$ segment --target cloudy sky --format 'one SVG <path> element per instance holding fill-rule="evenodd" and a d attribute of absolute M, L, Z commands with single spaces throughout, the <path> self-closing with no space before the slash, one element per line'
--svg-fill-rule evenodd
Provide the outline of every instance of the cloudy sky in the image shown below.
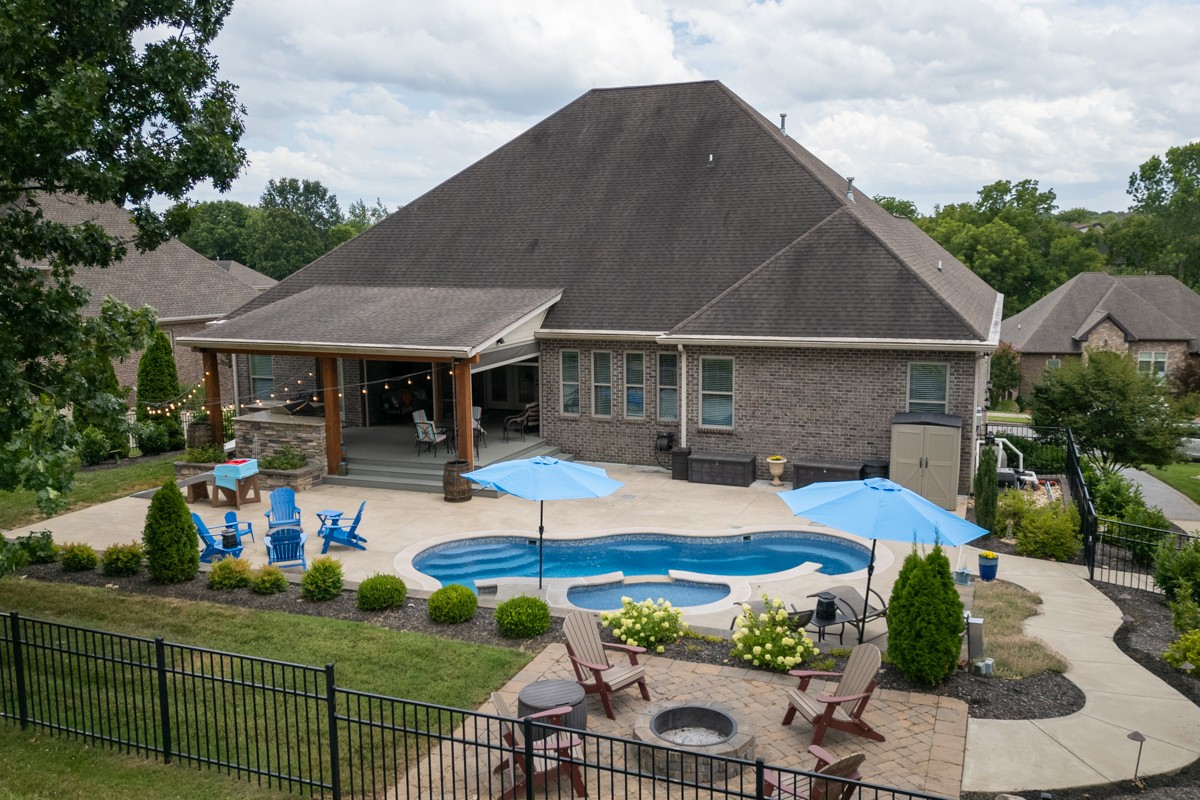
<path fill-rule="evenodd" d="M 1200 137 L 1200 2 L 977 0 L 845 2 L 834 0 L 602 0 L 238 0 L 215 47 L 223 77 L 235 83 L 247 112 L 248 167 L 231 198 L 255 203 L 269 177 L 320 179 L 345 206 L 355 199 L 380 199 L 390 208 L 409 202 L 592 88 L 718 78 L 771 120 L 786 111 L 789 134 L 866 192 L 910 199 L 928 214 L 934 205 L 972 200 L 980 187 L 996 180 L 1032 178 L 1057 192 L 1059 208 L 1126 209 L 1128 176 L 1146 158 Z M 217 198 L 212 190 L 195 192 L 197 200 Z"/>

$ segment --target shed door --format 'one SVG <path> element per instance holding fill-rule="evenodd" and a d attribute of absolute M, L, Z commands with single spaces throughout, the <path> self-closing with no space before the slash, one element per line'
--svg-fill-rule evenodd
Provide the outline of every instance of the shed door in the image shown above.
<path fill-rule="evenodd" d="M 916 425 L 894 425 L 892 429 L 892 444 L 890 460 L 890 480 L 913 491 L 923 494 L 922 487 L 922 470 L 924 454 L 924 426 Z"/>
<path fill-rule="evenodd" d="M 923 485 L 921 493 L 925 498 L 945 509 L 955 510 L 957 502 L 957 489 L 959 470 L 960 446 L 961 429 L 936 426 L 925 426 L 925 465 Z"/>

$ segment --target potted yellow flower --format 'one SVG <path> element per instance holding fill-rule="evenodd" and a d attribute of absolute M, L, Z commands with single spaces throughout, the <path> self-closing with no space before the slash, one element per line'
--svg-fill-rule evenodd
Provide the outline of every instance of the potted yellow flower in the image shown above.
<path fill-rule="evenodd" d="M 991 551 L 982 551 L 979 555 L 979 575 L 981 580 L 988 581 L 993 581 L 996 577 L 998 566 L 998 554 Z"/>
<path fill-rule="evenodd" d="M 783 474 L 787 461 L 787 459 L 781 455 L 772 455 L 767 458 L 768 468 L 772 478 L 771 483 L 772 486 L 782 486 L 781 478 Z"/>

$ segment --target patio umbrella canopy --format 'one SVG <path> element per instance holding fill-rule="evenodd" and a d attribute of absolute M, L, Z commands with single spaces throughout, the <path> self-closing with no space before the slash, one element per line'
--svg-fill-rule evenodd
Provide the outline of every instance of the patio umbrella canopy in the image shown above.
<path fill-rule="evenodd" d="M 544 500 L 581 499 L 608 496 L 624 484 L 608 477 L 603 469 L 544 456 L 528 459 L 499 462 L 471 472 L 463 473 L 462 477 L 481 485 L 525 499 L 539 501 L 539 589 L 542 589 L 542 550 L 544 534 Z"/>
<path fill-rule="evenodd" d="M 778 494 L 796 516 L 872 540 L 871 559 L 868 567 L 867 598 L 874 570 L 876 541 L 880 539 L 923 544 L 941 543 L 958 546 L 985 535 L 988 531 L 936 505 L 908 489 L 884 478 L 871 478 L 865 480 L 815 483 L 808 486 Z M 860 644 L 864 629 L 860 628 Z"/>

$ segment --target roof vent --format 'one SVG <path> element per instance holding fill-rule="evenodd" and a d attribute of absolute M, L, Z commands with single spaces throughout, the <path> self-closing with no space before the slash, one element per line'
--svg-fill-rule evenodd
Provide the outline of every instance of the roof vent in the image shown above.
<path fill-rule="evenodd" d="M 710 153 L 708 159 L 707 166 L 711 168 L 714 164 L 714 155 Z"/>
<path fill-rule="evenodd" d="M 856 202 L 854 194 L 853 185 L 854 177 L 847 177 L 847 187 L 846 194 L 848 199 L 852 202 Z"/>
<path fill-rule="evenodd" d="M 938 271 L 942 271 L 943 270 L 943 266 L 942 261 L 940 258 L 937 262 L 937 267 Z"/>
<path fill-rule="evenodd" d="M 787 113 L 780 113 L 780 130 L 783 135 L 787 137 L 786 126 L 786 121 Z"/>

